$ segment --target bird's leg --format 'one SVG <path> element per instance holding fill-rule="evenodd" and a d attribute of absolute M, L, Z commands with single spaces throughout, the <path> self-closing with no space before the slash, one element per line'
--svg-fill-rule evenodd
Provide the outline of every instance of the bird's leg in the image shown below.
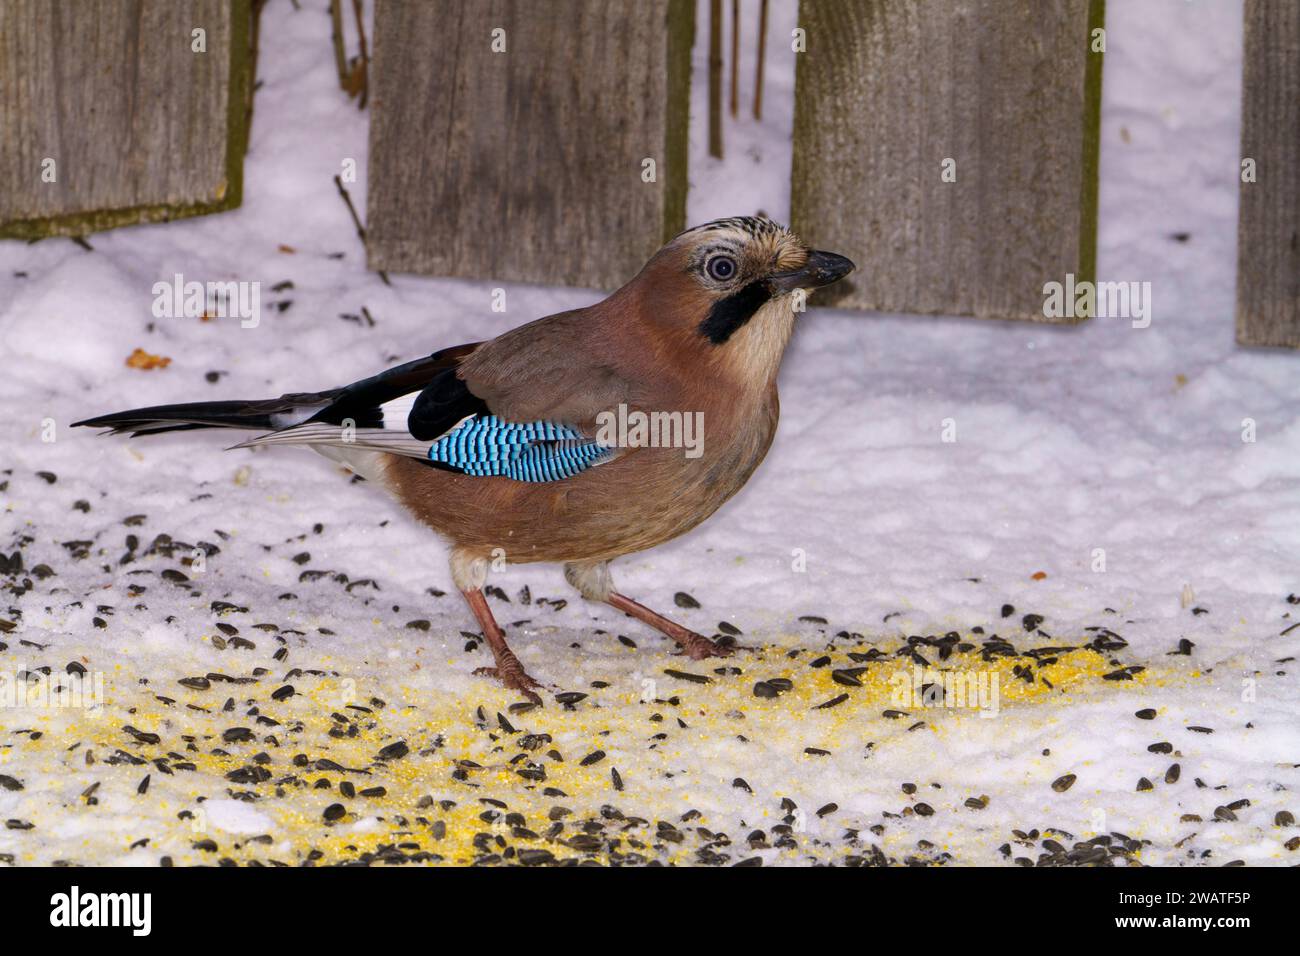
<path fill-rule="evenodd" d="M 588 600 L 604 602 L 642 621 L 674 640 L 688 656 L 696 660 L 718 656 L 728 656 L 734 651 L 730 646 L 719 644 L 668 619 L 635 601 L 613 590 L 613 583 L 606 561 L 591 563 L 571 562 L 565 565 L 565 579 Z"/>
<path fill-rule="evenodd" d="M 474 674 L 495 677 L 507 687 L 521 691 L 532 703 L 541 704 L 543 700 L 531 689 L 543 686 L 525 672 L 517 656 L 510 650 L 480 588 L 462 591 L 483 633 L 495 660 L 495 666 L 475 669 Z"/>
<path fill-rule="evenodd" d="M 483 590 L 487 579 L 488 563 L 484 557 L 467 549 L 454 548 L 451 555 L 451 569 L 453 580 L 464 596 L 481 629 L 495 660 L 495 667 L 476 669 L 474 673 L 495 677 L 509 688 L 521 691 L 531 702 L 541 705 L 541 698 L 531 689 L 543 686 L 525 672 L 516 655 L 509 649 L 504 636 L 487 603 Z"/>
<path fill-rule="evenodd" d="M 674 640 L 691 659 L 699 660 L 711 657 L 729 656 L 734 652 L 732 647 L 717 643 L 668 619 L 639 603 L 617 592 L 612 592 L 606 600 L 610 605 L 644 622 Z"/>

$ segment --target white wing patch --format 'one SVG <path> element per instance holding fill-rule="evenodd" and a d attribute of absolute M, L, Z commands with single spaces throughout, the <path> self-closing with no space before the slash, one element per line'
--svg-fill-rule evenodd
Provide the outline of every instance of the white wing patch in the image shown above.
<path fill-rule="evenodd" d="M 321 404 L 298 406 L 289 411 L 277 412 L 270 415 L 271 424 L 277 429 L 288 428 L 306 421 L 322 408 Z"/>
<path fill-rule="evenodd" d="M 415 403 L 421 393 L 417 391 L 398 397 L 379 406 L 384 429 L 406 431 L 409 417 Z"/>

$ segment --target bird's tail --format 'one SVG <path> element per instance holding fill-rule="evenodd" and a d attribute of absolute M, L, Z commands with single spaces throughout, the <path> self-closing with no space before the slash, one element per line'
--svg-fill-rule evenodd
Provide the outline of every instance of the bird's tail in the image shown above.
<path fill-rule="evenodd" d="M 332 393 L 313 393 L 300 395 L 289 395 L 275 399 L 244 401 L 234 400 L 163 405 L 121 411 L 76 422 L 74 426 L 102 427 L 110 429 L 111 434 L 129 433 L 132 437 L 180 430 L 218 428 L 269 431 L 299 424 L 330 403 Z"/>

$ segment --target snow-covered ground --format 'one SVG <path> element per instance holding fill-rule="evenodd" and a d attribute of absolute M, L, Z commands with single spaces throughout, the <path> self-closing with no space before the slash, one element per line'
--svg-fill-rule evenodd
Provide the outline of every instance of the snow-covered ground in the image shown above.
<path fill-rule="evenodd" d="M 129 442 L 66 427 L 79 418 L 129 406 L 321 389 L 599 297 L 590 291 L 507 285 L 507 312 L 492 312 L 492 283 L 372 275 L 332 178 L 351 159 L 362 171 L 350 192 L 364 214 L 367 119 L 337 91 L 323 0 L 268 6 L 244 207 L 229 214 L 92 236 L 89 253 L 70 242 L 0 243 L 0 552 L 22 554 L 0 602 L 0 690 L 41 689 L 80 666 L 96 708 L 10 700 L 0 711 L 0 860 L 140 864 L 245 861 L 648 859 L 676 862 L 1002 862 L 1289 863 L 1300 855 L 1282 812 L 1300 812 L 1300 700 L 1294 675 L 1300 583 L 1300 356 L 1236 347 L 1233 332 L 1241 40 L 1239 2 L 1109 2 L 1101 167 L 1100 278 L 1151 282 L 1151 327 L 1100 319 L 1072 328 L 813 310 L 802 320 L 781 376 L 783 425 L 768 459 L 743 493 L 693 534 L 615 566 L 621 589 L 706 634 L 731 623 L 749 649 L 717 667 L 668 655 L 668 642 L 569 591 L 557 568 L 525 566 L 495 576 L 494 608 L 529 672 L 584 699 L 513 713 L 517 696 L 470 673 L 489 659 L 450 580 L 443 547 L 389 501 L 309 452 L 221 452 L 224 436 L 200 433 Z M 728 121 L 726 162 L 704 157 L 704 8 L 697 38 L 690 219 L 788 210 L 794 5 L 774 4 L 764 124 Z M 152 317 L 153 286 L 179 272 L 188 279 L 262 282 L 262 322 Z M 977 707 L 927 707 L 914 686 L 963 680 L 986 694 Z M 134 349 L 171 359 L 164 369 L 127 368 Z M 913 652 L 948 675 L 915 674 Z"/>

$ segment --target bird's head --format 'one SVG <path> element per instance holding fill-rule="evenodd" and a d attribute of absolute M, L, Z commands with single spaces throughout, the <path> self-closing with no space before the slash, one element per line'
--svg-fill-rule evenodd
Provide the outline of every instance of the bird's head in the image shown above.
<path fill-rule="evenodd" d="M 685 231 L 666 244 L 650 262 L 642 276 L 655 291 L 654 321 L 670 332 L 679 345 L 702 350 L 714 363 L 733 368 L 739 375 L 752 380 L 774 376 L 791 333 L 795 316 L 808 292 L 840 280 L 856 267 L 845 256 L 810 249 L 801 239 L 785 227 L 765 217 L 736 217 L 717 220 Z"/>

